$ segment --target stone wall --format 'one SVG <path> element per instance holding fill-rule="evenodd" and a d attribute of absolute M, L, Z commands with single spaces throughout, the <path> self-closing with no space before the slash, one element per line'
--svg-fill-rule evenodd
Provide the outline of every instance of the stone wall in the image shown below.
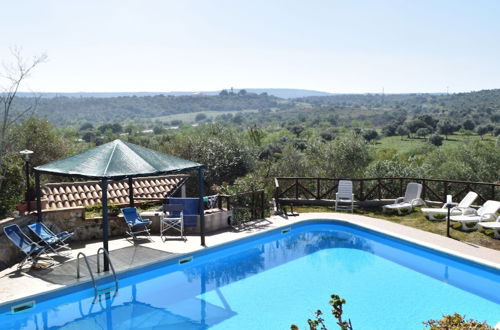
<path fill-rule="evenodd" d="M 102 238 L 102 217 L 98 217 L 90 219 L 85 219 L 85 212 L 84 207 L 75 207 L 73 208 L 68 208 L 48 210 L 43 211 L 42 219 L 49 228 L 55 232 L 67 231 L 75 234 L 69 239 L 76 241 L 98 239 Z M 121 216 L 109 216 L 110 233 L 110 237 L 115 236 L 122 236 L 125 234 L 126 226 Z"/>

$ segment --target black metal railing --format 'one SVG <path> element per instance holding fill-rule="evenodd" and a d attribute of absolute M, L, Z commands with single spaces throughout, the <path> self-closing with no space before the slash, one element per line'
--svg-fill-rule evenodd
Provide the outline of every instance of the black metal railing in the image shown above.
<path fill-rule="evenodd" d="M 218 207 L 221 208 L 225 206 L 228 210 L 232 210 L 233 212 L 232 224 L 236 225 L 242 223 L 253 220 L 265 218 L 268 214 L 268 203 L 265 196 L 264 190 L 257 190 L 255 191 L 244 192 L 231 195 L 219 195 L 218 203 L 219 203 Z"/>

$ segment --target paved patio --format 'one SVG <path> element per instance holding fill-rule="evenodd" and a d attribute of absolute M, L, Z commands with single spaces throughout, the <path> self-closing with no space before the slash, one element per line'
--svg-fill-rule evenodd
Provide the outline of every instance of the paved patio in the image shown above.
<path fill-rule="evenodd" d="M 306 213 L 295 217 L 285 217 L 277 216 L 252 222 L 238 228 L 207 236 L 206 241 L 207 248 L 213 246 L 302 221 L 317 219 L 337 219 L 398 237 L 433 248 L 465 257 L 490 266 L 500 269 L 500 251 L 498 251 L 459 241 L 387 221 L 353 214 L 339 213 Z M 17 265 L 0 272 L 0 304 L 37 294 L 54 290 L 66 286 L 90 280 L 86 267 L 81 260 L 82 279 L 76 279 L 76 257 L 79 252 L 84 252 L 89 258 L 92 269 L 96 269 L 96 252 L 102 245 L 102 241 L 90 241 L 88 242 L 74 242 L 67 258 L 56 257 L 57 263 L 51 267 L 43 269 L 31 269 L 26 265 L 22 272 L 17 271 Z M 117 238 L 110 240 L 109 244 L 111 260 L 117 272 L 121 272 L 170 258 L 174 256 L 203 249 L 198 236 L 188 236 L 187 241 L 173 238 L 169 239 L 165 242 L 158 236 L 152 236 L 152 241 L 143 241 L 134 245 L 131 241 L 124 238 Z"/>

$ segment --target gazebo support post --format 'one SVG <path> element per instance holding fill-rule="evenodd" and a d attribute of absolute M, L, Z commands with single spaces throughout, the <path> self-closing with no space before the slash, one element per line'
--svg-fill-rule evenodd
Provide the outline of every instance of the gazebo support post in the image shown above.
<path fill-rule="evenodd" d="M 109 253 L 108 245 L 109 235 L 109 226 L 108 215 L 107 194 L 107 190 L 108 182 L 107 178 L 102 178 L 101 184 L 102 194 L 101 200 L 102 210 L 102 219 L 103 241 L 103 247 L 105 251 Z M 109 262 L 106 256 L 103 255 L 104 261 L 104 271 L 109 271 Z"/>
<path fill-rule="evenodd" d="M 204 201 L 203 203 L 204 195 L 204 169 L 203 167 L 199 167 L 198 171 L 199 197 L 199 207 L 200 227 L 200 231 L 201 245 L 205 247 L 205 230 L 204 209 Z"/>
<path fill-rule="evenodd" d="M 135 205 L 134 201 L 133 184 L 133 178 L 131 177 L 128 178 L 129 194 L 129 205 L 130 207 L 134 207 Z"/>
<path fill-rule="evenodd" d="M 37 222 L 41 222 L 42 220 L 42 215 L 41 196 L 41 191 L 40 178 L 40 174 L 39 172 L 35 170 L 34 172 L 35 178 L 35 182 L 36 200 L 37 220 Z"/>

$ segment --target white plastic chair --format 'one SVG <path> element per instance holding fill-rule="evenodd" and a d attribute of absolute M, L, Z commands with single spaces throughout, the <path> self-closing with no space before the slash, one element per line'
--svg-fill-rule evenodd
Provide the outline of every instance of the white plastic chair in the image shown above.
<path fill-rule="evenodd" d="M 179 204 L 164 204 L 163 207 L 163 212 L 165 212 L 164 216 L 161 218 L 160 225 L 160 233 L 162 240 L 168 230 L 174 230 L 179 231 L 182 239 L 186 240 L 184 233 L 183 205 Z"/>
<path fill-rule="evenodd" d="M 486 229 L 492 229 L 494 233 L 494 238 L 499 239 L 500 239 L 500 216 L 498 216 L 497 220 L 493 222 L 479 222 L 478 225 L 483 228 Z"/>
<path fill-rule="evenodd" d="M 450 215 L 461 215 L 465 210 L 469 209 L 472 204 L 476 199 L 479 195 L 476 193 L 471 191 L 462 199 L 458 205 L 450 209 Z M 448 212 L 448 210 L 445 203 L 442 208 L 422 208 L 421 211 L 428 216 L 429 220 L 440 221 L 445 220 Z"/>
<path fill-rule="evenodd" d="M 353 212 L 354 205 L 355 199 L 354 201 L 353 186 L 352 181 L 348 180 L 339 180 L 338 188 L 338 192 L 336 194 L 335 206 L 335 210 L 345 210 Z"/>
<path fill-rule="evenodd" d="M 450 220 L 456 222 L 460 222 L 462 226 L 462 230 L 466 231 L 470 231 L 478 229 L 478 223 L 485 221 L 492 220 L 496 219 L 496 214 L 500 208 L 500 201 L 488 200 L 478 210 L 472 209 L 466 209 L 463 213 L 463 215 L 450 217 Z"/>
<path fill-rule="evenodd" d="M 393 204 L 383 205 L 383 211 L 388 211 L 396 210 L 400 216 L 412 212 L 414 206 L 423 205 L 424 201 L 420 198 L 422 190 L 422 185 L 418 183 L 408 183 L 407 188 L 406 186 L 405 196 L 397 198 Z"/>

